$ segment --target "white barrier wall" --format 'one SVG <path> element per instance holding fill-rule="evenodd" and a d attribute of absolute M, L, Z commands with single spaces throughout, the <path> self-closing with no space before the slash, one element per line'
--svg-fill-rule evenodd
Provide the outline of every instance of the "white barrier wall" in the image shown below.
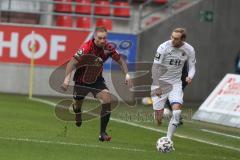
<path fill-rule="evenodd" d="M 0 76 L 1 74 L 0 83 L 0 92 L 15 93 L 24 94 L 28 94 L 29 86 L 29 72 L 30 68 L 29 65 L 21 64 L 13 64 L 1 63 L 0 66 Z M 51 89 L 49 85 L 49 77 L 52 72 L 55 68 L 43 67 L 36 67 L 34 70 L 35 76 L 33 82 L 33 94 L 38 95 L 50 95 L 54 96 L 59 95 L 59 94 Z"/>

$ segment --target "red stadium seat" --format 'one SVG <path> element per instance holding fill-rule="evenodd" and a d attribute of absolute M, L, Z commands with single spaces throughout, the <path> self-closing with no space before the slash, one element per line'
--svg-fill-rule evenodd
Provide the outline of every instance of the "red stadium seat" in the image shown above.
<path fill-rule="evenodd" d="M 132 2 L 137 3 L 142 3 L 148 1 L 146 0 L 132 0 Z"/>
<path fill-rule="evenodd" d="M 76 0 L 77 3 L 82 3 L 80 4 L 76 4 L 76 13 L 85 14 L 91 14 L 91 0 Z"/>
<path fill-rule="evenodd" d="M 180 3 L 176 3 L 172 5 L 172 8 L 176 10 L 181 8 L 188 4 L 190 2 L 178 2 Z"/>
<path fill-rule="evenodd" d="M 168 0 L 154 0 L 153 2 L 160 4 L 164 4 L 168 2 Z"/>
<path fill-rule="evenodd" d="M 71 16 L 57 16 L 56 21 L 56 26 L 68 27 L 72 27 L 73 23 L 73 20 Z"/>
<path fill-rule="evenodd" d="M 89 17 L 78 17 L 77 20 L 76 24 L 77 28 L 91 28 L 91 18 Z"/>
<path fill-rule="evenodd" d="M 60 12 L 72 12 L 72 4 L 71 5 L 70 3 L 73 3 L 72 2 L 72 0 L 55 0 L 55 2 L 69 2 L 69 3 L 69 4 L 58 3 L 55 3 L 55 11 Z"/>
<path fill-rule="evenodd" d="M 129 7 L 129 3 L 127 2 L 114 2 L 115 7 L 113 13 L 114 16 L 127 17 L 131 16 L 130 15 L 130 8 L 120 8 L 122 7 L 121 6 L 128 7 Z M 117 7 L 118 6 L 120 6 L 121 7 Z"/>
<path fill-rule="evenodd" d="M 112 20 L 110 19 L 97 19 L 96 24 L 96 26 L 102 26 L 106 27 L 107 30 L 112 30 Z"/>
<path fill-rule="evenodd" d="M 104 1 L 98 0 L 95 2 L 94 13 L 94 14 L 98 15 L 102 15 L 109 16 L 110 14 L 110 2 L 108 1 Z"/>

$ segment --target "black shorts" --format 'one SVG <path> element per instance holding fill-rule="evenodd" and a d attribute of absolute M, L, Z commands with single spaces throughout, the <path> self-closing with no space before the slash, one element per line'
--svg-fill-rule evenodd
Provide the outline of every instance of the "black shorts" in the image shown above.
<path fill-rule="evenodd" d="M 106 86 L 104 78 L 100 76 L 95 83 L 90 84 L 84 83 L 75 82 L 73 94 L 73 98 L 76 100 L 81 100 L 85 98 L 85 97 L 88 93 L 92 93 L 95 98 L 97 94 L 103 90 L 106 89 L 108 90 L 107 86 Z"/>

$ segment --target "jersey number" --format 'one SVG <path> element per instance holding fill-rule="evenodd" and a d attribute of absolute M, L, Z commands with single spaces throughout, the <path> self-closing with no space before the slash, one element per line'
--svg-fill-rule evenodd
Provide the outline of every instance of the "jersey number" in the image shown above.
<path fill-rule="evenodd" d="M 171 59 L 169 63 L 171 65 L 179 66 L 181 64 L 181 60 L 179 59 Z"/>

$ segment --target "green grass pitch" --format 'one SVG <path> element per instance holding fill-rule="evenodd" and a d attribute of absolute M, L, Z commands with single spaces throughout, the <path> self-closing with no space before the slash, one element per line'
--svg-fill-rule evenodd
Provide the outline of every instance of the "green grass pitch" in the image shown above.
<path fill-rule="evenodd" d="M 75 127 L 74 122 L 67 122 L 57 119 L 54 113 L 54 107 L 43 103 L 30 100 L 25 96 L 6 94 L 0 94 L 0 159 L 3 160 L 92 160 L 183 160 L 240 160 L 240 129 L 239 129 L 184 119 L 184 125 L 177 129 L 177 135 L 173 138 L 175 151 L 166 154 L 160 153 L 156 150 L 155 145 L 157 139 L 163 136 L 167 128 L 167 120 L 165 120 L 162 127 L 157 127 L 151 118 L 152 108 L 139 105 L 139 106 L 132 108 L 122 104 L 113 112 L 112 117 L 115 119 L 110 121 L 108 128 L 108 133 L 113 137 L 111 142 L 98 142 L 99 124 L 99 118 L 83 123 L 80 128 Z M 85 101 L 84 107 L 89 107 L 97 102 Z M 203 131 L 204 129 L 223 134 L 215 134 Z M 48 99 L 55 103 L 55 99 Z M 118 119 L 122 120 L 119 123 Z"/>

